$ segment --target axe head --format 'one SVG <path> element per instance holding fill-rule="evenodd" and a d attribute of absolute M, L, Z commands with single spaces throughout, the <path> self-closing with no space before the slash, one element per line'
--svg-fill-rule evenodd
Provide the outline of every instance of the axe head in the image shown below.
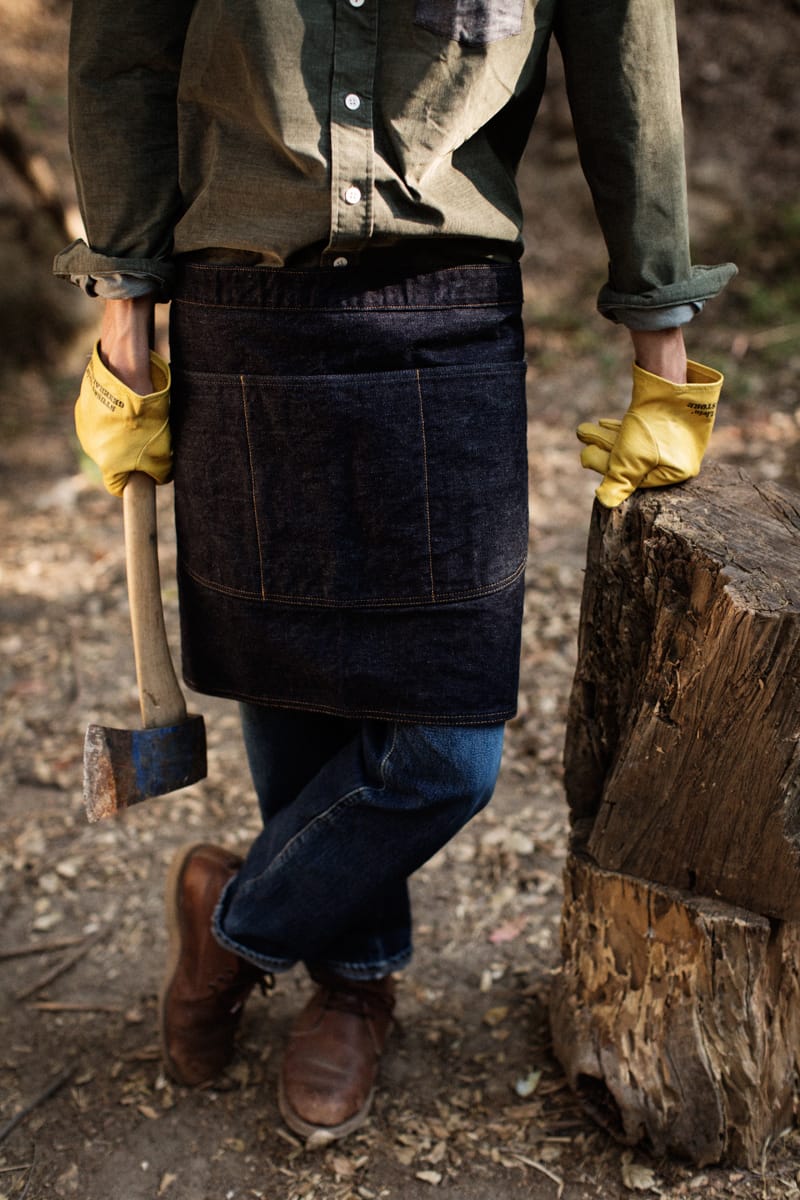
<path fill-rule="evenodd" d="M 159 796 L 184 787 L 205 777 L 207 772 L 205 726 L 201 715 L 189 715 L 178 724 L 155 728 L 124 730 L 91 725 L 87 729 L 84 751 L 84 798 L 88 820 L 95 822 L 146 799 Z"/>

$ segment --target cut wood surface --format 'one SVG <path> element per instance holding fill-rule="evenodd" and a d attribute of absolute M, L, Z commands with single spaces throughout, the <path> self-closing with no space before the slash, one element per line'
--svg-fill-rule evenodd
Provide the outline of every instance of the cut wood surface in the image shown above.
<path fill-rule="evenodd" d="M 618 1138 L 629 1143 L 649 1142 L 656 1154 L 679 1154 L 701 1166 L 725 1160 L 757 1168 L 771 1140 L 791 1124 L 800 1040 L 800 927 L 794 923 L 776 922 L 718 902 L 692 898 L 671 890 L 602 869 L 573 855 L 566 870 L 562 941 L 563 969 L 555 982 L 550 1006 L 554 1048 L 573 1087 L 589 1111 Z"/>
<path fill-rule="evenodd" d="M 567 793 L 573 820 L 573 849 L 585 852 L 599 866 L 783 919 L 800 920 L 800 497 L 777 486 L 753 483 L 738 469 L 708 464 L 699 478 L 679 488 L 641 492 L 619 509 L 608 511 L 594 506 L 581 620 L 579 662 L 571 699 L 565 760 Z"/>

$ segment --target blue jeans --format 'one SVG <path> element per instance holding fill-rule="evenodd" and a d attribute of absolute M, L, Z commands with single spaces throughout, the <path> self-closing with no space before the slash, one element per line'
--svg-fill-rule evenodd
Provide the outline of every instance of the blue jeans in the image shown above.
<path fill-rule="evenodd" d="M 412 955 L 411 924 L 407 879 L 490 800 L 499 768 L 504 726 L 467 727 L 414 725 L 375 720 L 358 720 L 242 704 L 241 710 L 245 743 L 264 824 L 241 869 L 223 892 L 213 921 L 218 942 L 267 971 L 282 971 L 303 960 L 312 972 L 321 966 L 350 979 L 375 979 L 405 965 Z"/>

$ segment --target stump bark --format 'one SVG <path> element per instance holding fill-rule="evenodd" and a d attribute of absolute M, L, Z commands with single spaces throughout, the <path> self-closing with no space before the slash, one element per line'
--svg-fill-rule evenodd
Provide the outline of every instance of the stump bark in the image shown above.
<path fill-rule="evenodd" d="M 701 478 L 679 488 L 640 493 L 616 511 L 595 507 L 590 533 L 577 669 L 570 705 L 564 767 L 573 829 L 562 930 L 563 968 L 554 988 L 551 1018 L 555 1048 L 573 1086 L 591 1111 L 626 1142 L 646 1139 L 660 1152 L 678 1152 L 703 1165 L 724 1160 L 755 1166 L 768 1143 L 791 1120 L 798 1075 L 800 923 L 800 498 L 776 486 L 755 484 L 733 468 L 708 465 Z"/>

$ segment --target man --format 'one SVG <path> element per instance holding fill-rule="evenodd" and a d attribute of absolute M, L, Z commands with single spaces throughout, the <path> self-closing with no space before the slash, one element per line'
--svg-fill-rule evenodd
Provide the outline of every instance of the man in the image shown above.
<path fill-rule="evenodd" d="M 412 955 L 407 878 L 489 800 L 499 765 L 504 722 L 515 710 L 527 526 L 524 370 L 520 280 L 521 210 L 513 176 L 541 98 L 550 36 L 560 39 L 581 157 L 610 253 L 600 311 L 631 329 L 636 359 L 632 405 L 623 422 L 581 428 L 585 464 L 603 472 L 600 501 L 616 505 L 637 486 L 673 482 L 697 473 L 722 382 L 716 372 L 687 362 L 680 328 L 724 285 L 734 267 L 690 267 L 674 25 L 671 0 L 173 0 L 74 0 L 70 73 L 70 139 L 88 238 L 61 253 L 55 269 L 106 301 L 102 329 L 76 408 L 81 439 L 118 495 L 133 468 L 164 482 L 173 470 L 167 427 L 167 366 L 148 350 L 153 303 L 171 297 L 172 432 L 185 679 L 198 690 L 237 698 L 264 829 L 243 859 L 212 845 L 189 846 L 178 854 L 166 886 L 170 955 L 161 1000 L 162 1041 L 168 1071 L 186 1085 L 208 1082 L 228 1063 L 243 1002 L 262 976 L 304 962 L 318 987 L 293 1029 L 280 1077 L 280 1109 L 288 1125 L 302 1135 L 344 1136 L 367 1117 L 394 1002 L 392 976 Z"/>

